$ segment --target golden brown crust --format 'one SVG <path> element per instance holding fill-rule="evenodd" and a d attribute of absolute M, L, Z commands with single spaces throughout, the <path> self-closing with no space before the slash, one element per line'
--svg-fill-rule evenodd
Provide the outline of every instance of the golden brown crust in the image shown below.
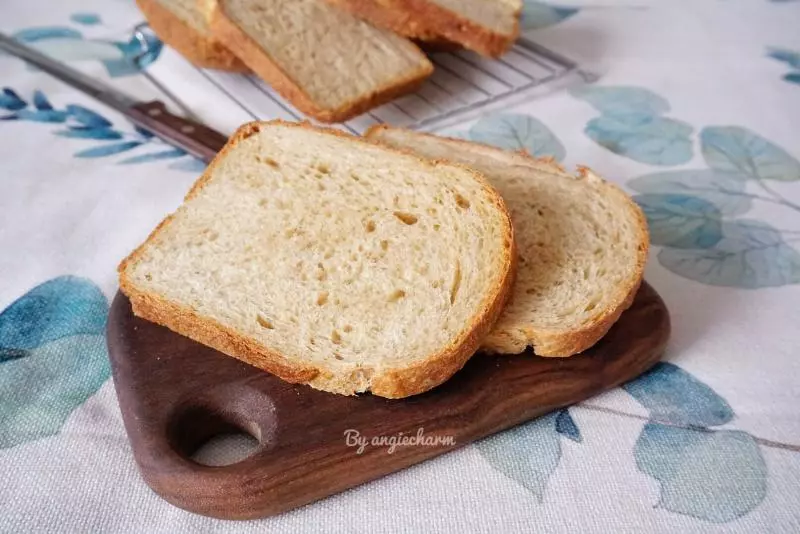
<path fill-rule="evenodd" d="M 583 180 L 602 190 L 605 194 L 614 196 L 627 206 L 636 219 L 638 248 L 634 274 L 623 284 L 616 288 L 615 296 L 612 300 L 614 304 L 602 310 L 588 323 L 577 329 L 569 331 L 524 327 L 514 331 L 492 331 L 484 340 L 481 349 L 487 352 L 502 354 L 516 354 L 524 352 L 528 346 L 532 347 L 537 355 L 547 357 L 566 357 L 585 351 L 599 341 L 617 321 L 622 313 L 630 307 L 642 281 L 649 248 L 649 235 L 646 218 L 640 207 L 619 187 L 602 179 L 586 167 L 579 166 L 577 176 L 570 175 L 551 157 L 537 158 L 524 151 L 519 151 L 515 153 L 528 161 L 533 169 L 546 171 L 567 179 Z M 466 152 L 478 146 L 486 150 L 505 152 L 493 146 L 454 138 L 444 138 L 451 142 L 461 146 Z M 376 125 L 368 129 L 364 134 L 366 138 L 381 142 L 377 138 L 382 130 L 397 129 L 384 125 Z M 426 133 L 412 132 L 415 136 L 441 137 Z"/>
<path fill-rule="evenodd" d="M 427 40 L 439 39 L 445 42 L 453 42 L 486 56 L 498 57 L 508 50 L 519 35 L 519 12 L 515 13 L 516 23 L 512 34 L 500 34 L 480 25 L 428 0 L 326 0 L 378 26 L 385 27 L 406 36 Z"/>
<path fill-rule="evenodd" d="M 223 353 L 265 370 L 289 382 L 305 383 L 317 388 L 342 394 L 353 394 L 368 388 L 376 395 L 391 398 L 400 398 L 424 392 L 444 382 L 464 365 L 477 350 L 483 337 L 492 329 L 510 295 L 516 273 L 516 248 L 510 216 L 503 200 L 481 174 L 460 165 L 469 171 L 503 215 L 504 255 L 496 282 L 488 293 L 475 317 L 449 345 L 437 353 L 406 368 L 396 369 L 358 369 L 346 376 L 334 374 L 330 370 L 309 364 L 303 365 L 290 361 L 280 354 L 209 318 L 198 315 L 194 310 L 171 302 L 156 294 L 138 289 L 128 275 L 128 268 L 140 260 L 147 246 L 158 239 L 160 232 L 174 219 L 174 214 L 167 216 L 150 234 L 146 240 L 121 262 L 118 268 L 121 291 L 130 298 L 135 314 L 216 349 Z M 345 138 L 357 143 L 372 143 L 362 138 L 352 136 L 336 129 L 314 127 L 307 123 L 292 123 L 276 120 L 244 124 L 236 131 L 187 194 L 186 200 L 193 198 L 207 185 L 216 167 L 239 142 L 256 133 L 264 126 L 273 124 L 308 129 Z M 419 161 L 431 165 L 430 161 L 417 157 Z M 434 161 L 432 165 L 454 165 Z M 385 147 L 389 151 L 402 152 Z"/>
<path fill-rule="evenodd" d="M 151 28 L 162 41 L 176 50 L 185 58 L 197 67 L 237 72 L 248 72 L 249 70 L 234 54 L 218 41 L 203 35 L 186 23 L 156 0 L 136 0 L 137 5 L 147 20 Z"/>
<path fill-rule="evenodd" d="M 254 40 L 241 29 L 225 14 L 222 2 L 218 2 L 211 14 L 211 28 L 213 35 L 232 49 L 236 50 L 243 62 L 282 96 L 289 101 L 300 111 L 322 122 L 329 123 L 342 122 L 359 115 L 373 108 L 388 102 L 399 96 L 413 91 L 422 84 L 433 71 L 433 66 L 429 61 L 419 70 L 410 74 L 407 79 L 394 81 L 390 86 L 376 88 L 370 93 L 363 95 L 359 99 L 337 109 L 326 109 L 317 104 L 289 74 L 281 69 Z"/>

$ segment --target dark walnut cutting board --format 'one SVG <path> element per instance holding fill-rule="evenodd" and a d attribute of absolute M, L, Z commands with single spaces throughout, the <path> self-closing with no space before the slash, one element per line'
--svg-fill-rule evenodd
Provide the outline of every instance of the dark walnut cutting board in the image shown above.
<path fill-rule="evenodd" d="M 255 518 L 280 513 L 423 461 L 483 437 L 608 390 L 645 372 L 660 359 L 670 332 L 669 316 L 661 297 L 644 283 L 634 302 L 603 340 L 584 354 L 564 359 L 546 359 L 527 354 L 506 357 L 477 355 L 449 381 L 427 393 L 398 401 L 371 396 L 345 397 L 318 391 L 304 385 L 293 385 L 133 315 L 128 299 L 119 293 L 110 308 L 108 342 L 114 380 L 126 428 L 138 466 L 148 486 L 170 503 L 196 513 L 227 519 Z M 213 436 L 242 430 L 254 436 L 260 444 L 254 454 L 238 463 L 221 467 L 204 466 L 191 460 L 192 454 Z M 413 445 L 399 446 L 389 455 L 387 446 L 366 446 L 360 454 L 344 434 L 352 428 L 365 437 L 417 436 L 421 430 L 427 439 L 453 439 L 455 444 L 439 446 Z"/>

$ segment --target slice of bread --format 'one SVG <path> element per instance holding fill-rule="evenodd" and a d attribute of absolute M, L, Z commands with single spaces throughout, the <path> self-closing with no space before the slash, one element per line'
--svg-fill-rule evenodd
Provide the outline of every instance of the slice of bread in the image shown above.
<path fill-rule="evenodd" d="M 499 57 L 513 44 L 519 33 L 519 19 L 522 7 L 522 0 L 326 0 L 331 3 L 379 26 L 387 28 L 406 36 L 428 41 L 437 39 L 453 42 L 486 56 Z"/>
<path fill-rule="evenodd" d="M 578 176 L 568 174 L 552 160 L 532 158 L 526 154 L 505 151 L 484 145 L 380 126 L 367 131 L 368 138 L 392 147 L 408 150 L 418 155 L 436 160 L 447 160 L 470 166 L 483 174 L 505 199 L 512 215 L 519 254 L 519 269 L 511 301 L 492 332 L 483 341 L 482 347 L 487 351 L 501 353 L 520 353 L 530 345 L 539 356 L 569 356 L 583 351 L 595 344 L 630 305 L 642 279 L 649 245 L 649 237 L 645 218 L 640 208 L 621 189 L 603 180 L 587 168 L 580 168 Z"/>
<path fill-rule="evenodd" d="M 191 63 L 198 67 L 238 72 L 245 72 L 249 70 L 238 58 L 223 45 L 211 36 L 210 28 L 196 0 L 136 0 L 137 5 L 158 37 L 165 43 L 175 49 Z"/>
<path fill-rule="evenodd" d="M 121 289 L 131 300 L 134 313 L 290 381 L 341 394 L 370 391 L 379 396 L 395 398 L 421 393 L 447 380 L 471 357 L 500 314 L 513 284 L 515 253 L 511 222 L 502 200 L 482 176 L 469 169 L 446 163 L 435 163 L 332 130 L 316 129 L 302 123 L 249 123 L 238 130 L 187 195 L 184 204 L 170 216 L 119 267 Z"/>
<path fill-rule="evenodd" d="M 433 66 L 421 50 L 408 40 L 387 30 L 374 27 L 344 11 L 331 6 L 322 0 L 219 0 L 211 15 L 212 32 L 239 56 L 252 70 L 303 113 L 323 122 L 337 122 L 344 121 L 416 88 L 433 72 Z"/>

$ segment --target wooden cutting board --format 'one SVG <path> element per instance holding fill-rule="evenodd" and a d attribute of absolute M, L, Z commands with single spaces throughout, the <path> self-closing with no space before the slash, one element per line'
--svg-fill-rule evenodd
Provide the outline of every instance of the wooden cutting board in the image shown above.
<path fill-rule="evenodd" d="M 643 284 L 632 306 L 604 338 L 585 354 L 565 359 L 544 359 L 529 354 L 506 357 L 477 355 L 448 382 L 425 394 L 397 401 L 371 396 L 344 397 L 289 383 L 133 315 L 128 299 L 118 293 L 109 314 L 108 342 L 114 380 L 127 432 L 143 479 L 156 493 L 174 505 L 199 514 L 228 519 L 255 518 L 280 513 L 394 472 L 543 414 L 586 399 L 636 377 L 659 361 L 670 333 L 670 320 L 663 301 L 649 285 Z M 191 460 L 192 453 L 213 436 L 242 430 L 254 436 L 260 443 L 255 453 L 238 463 L 222 467 L 203 466 Z M 373 438 L 407 436 L 417 437 L 422 432 L 422 443 L 397 446 L 390 455 L 388 445 L 371 444 Z M 352 430 L 370 442 L 359 455 Z"/>

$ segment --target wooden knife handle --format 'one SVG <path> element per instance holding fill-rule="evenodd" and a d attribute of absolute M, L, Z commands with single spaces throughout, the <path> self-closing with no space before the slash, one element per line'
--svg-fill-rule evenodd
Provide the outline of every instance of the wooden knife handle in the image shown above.
<path fill-rule="evenodd" d="M 137 125 L 147 130 L 172 145 L 185 150 L 190 154 L 206 162 L 210 162 L 227 142 L 227 136 L 199 123 L 171 114 L 160 100 L 134 105 L 129 111 L 128 117 Z"/>

